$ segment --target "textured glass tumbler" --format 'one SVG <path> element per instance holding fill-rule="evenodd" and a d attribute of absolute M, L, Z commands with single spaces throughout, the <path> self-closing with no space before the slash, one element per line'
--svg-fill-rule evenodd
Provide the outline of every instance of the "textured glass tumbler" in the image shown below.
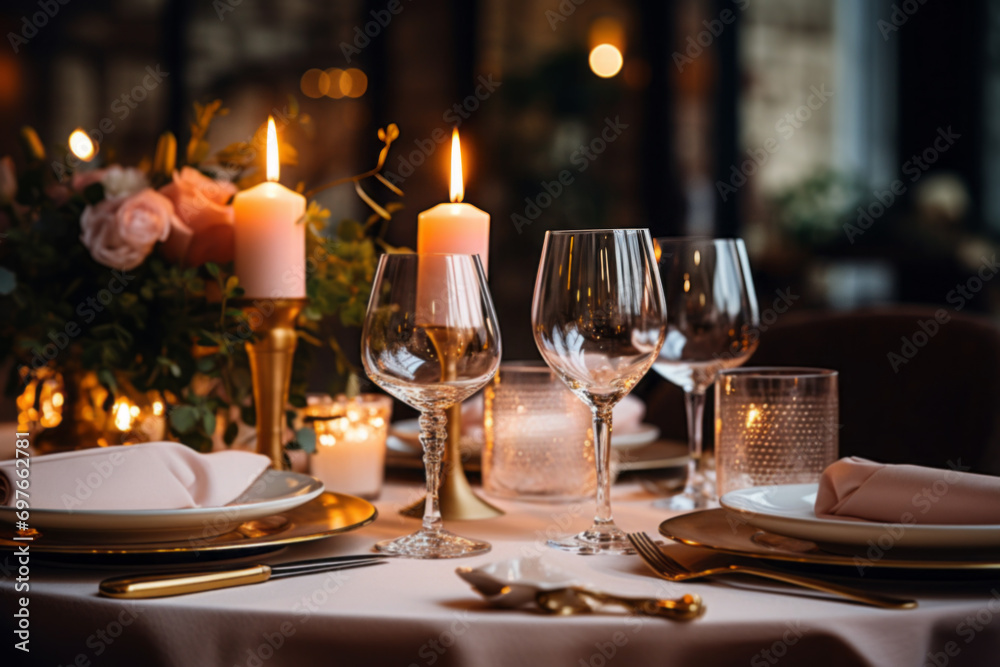
<path fill-rule="evenodd" d="M 499 372 L 484 391 L 484 413 L 485 443 L 482 458 L 484 491 L 499 497 L 553 502 L 576 500 L 592 497 L 596 487 L 596 471 L 591 427 L 592 413 L 548 367 L 542 364 L 516 363 L 501 365 Z"/>
<path fill-rule="evenodd" d="M 716 383 L 716 447 L 718 492 L 720 497 L 730 491 L 756 486 L 818 482 L 824 469 L 838 457 L 838 387 L 836 371 L 814 368 L 770 367 L 727 370 L 719 374 Z"/>

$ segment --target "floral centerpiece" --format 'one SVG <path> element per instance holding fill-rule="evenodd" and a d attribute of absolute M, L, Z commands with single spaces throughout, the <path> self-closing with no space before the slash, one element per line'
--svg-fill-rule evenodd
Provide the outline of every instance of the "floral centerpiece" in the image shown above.
<path fill-rule="evenodd" d="M 135 167 L 116 164 L 91 169 L 64 149 L 52 158 L 32 128 L 21 130 L 24 159 L 18 168 L 10 156 L 0 161 L 0 358 L 12 361 L 5 392 L 35 406 L 47 391 L 39 383 L 62 382 L 63 426 L 74 425 L 77 435 L 93 430 L 98 414 L 104 414 L 120 432 L 128 429 L 117 408 L 126 404 L 125 416 L 134 415 L 141 405 L 153 405 L 169 435 L 197 449 L 208 449 L 219 431 L 228 445 L 237 437 L 239 421 L 253 426 L 255 420 L 245 344 L 255 332 L 232 300 L 243 294 L 232 268 L 234 218 L 232 196 L 264 179 L 263 125 L 252 137 L 213 152 L 207 138 L 212 121 L 227 113 L 219 101 L 196 106 L 190 137 L 180 157 L 173 134 L 161 135 L 152 158 Z M 377 178 L 386 189 L 403 194 L 380 173 L 399 130 L 393 124 L 378 133 L 383 145 L 374 169 L 327 185 L 350 182 L 374 213 L 363 223 L 347 219 L 332 226 L 329 212 L 311 200 L 301 224 L 307 225 L 307 305 L 298 323 L 300 339 L 310 344 L 298 346 L 290 395 L 292 406 L 305 406 L 306 367 L 318 347 L 327 346 L 336 353 L 338 391 L 357 383 L 354 371 L 324 322 L 356 327 L 363 319 L 379 250 L 394 252 L 382 239 L 386 222 L 401 203 L 378 204 L 362 187 L 366 179 Z M 312 123 L 292 104 L 280 136 L 310 133 Z M 295 149 L 282 138 L 280 154 L 285 165 L 297 163 Z"/>

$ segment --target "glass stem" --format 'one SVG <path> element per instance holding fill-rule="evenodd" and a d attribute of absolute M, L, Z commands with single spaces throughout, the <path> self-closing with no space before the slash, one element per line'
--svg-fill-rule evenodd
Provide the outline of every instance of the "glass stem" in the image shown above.
<path fill-rule="evenodd" d="M 592 411 L 593 417 L 593 426 L 597 471 L 597 484 L 596 497 L 597 505 L 595 519 L 595 526 L 613 525 L 610 497 L 610 441 L 612 429 L 612 409 L 595 407 Z"/>
<path fill-rule="evenodd" d="M 704 486 L 703 439 L 703 419 L 706 396 L 705 391 L 685 392 L 685 403 L 688 429 L 689 445 L 689 456 L 687 478 L 684 493 L 689 496 L 702 494 Z"/>
<path fill-rule="evenodd" d="M 438 409 L 422 412 L 419 420 L 420 426 L 420 440 L 424 454 L 423 458 L 426 474 L 426 494 L 423 521 L 423 530 L 437 532 L 442 529 L 442 521 L 439 502 L 439 491 L 442 457 L 447 436 L 447 417 L 443 410 Z"/>

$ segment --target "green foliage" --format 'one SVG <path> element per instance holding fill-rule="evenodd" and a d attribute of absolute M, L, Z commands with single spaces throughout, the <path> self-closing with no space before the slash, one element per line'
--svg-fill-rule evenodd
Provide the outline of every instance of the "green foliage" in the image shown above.
<path fill-rule="evenodd" d="M 80 217 L 85 208 L 104 199 L 103 187 L 99 184 L 74 192 L 32 153 L 18 176 L 17 203 L 0 207 L 0 298 L 0 359 L 15 359 L 5 392 L 19 395 L 32 369 L 44 365 L 71 372 L 93 371 L 109 393 L 108 406 L 119 396 L 135 392 L 160 396 L 167 405 L 167 424 L 174 437 L 198 450 L 207 450 L 220 418 L 226 444 L 234 443 L 238 430 L 231 407 L 248 426 L 256 423 L 245 344 L 252 333 L 244 313 L 232 303 L 244 293 L 231 265 L 208 264 L 193 268 L 174 265 L 153 252 L 138 268 L 120 272 L 98 264 L 80 241 Z M 380 206 L 365 194 L 365 200 L 377 212 L 363 224 L 348 219 L 331 226 L 331 213 L 312 201 L 303 220 L 307 236 L 307 289 L 309 301 L 298 324 L 302 340 L 296 352 L 290 401 L 295 407 L 305 405 L 306 373 L 316 350 L 324 346 L 337 352 L 338 385 L 358 387 L 353 369 L 326 325 L 355 328 L 363 322 L 386 216 L 402 207 L 397 201 Z M 206 105 L 197 105 L 186 152 L 187 164 L 236 166 L 242 182 L 255 180 L 263 170 L 262 156 L 251 155 L 251 142 L 230 146 L 211 157 L 207 137 L 212 120 L 227 113 L 218 100 Z M 164 134 L 151 167 L 163 178 L 175 160 L 176 140 Z M 392 125 L 378 133 L 384 144 L 376 169 L 341 181 L 356 183 L 378 174 L 399 131 Z M 292 103 L 287 118 L 302 125 L 309 121 Z M 295 148 L 282 144 L 281 153 L 285 161 L 295 161 Z M 295 434 L 299 447 L 314 447 L 305 432 Z M 37 137 L 28 127 L 21 135 L 36 140 L 24 145 L 37 148 Z"/>
<path fill-rule="evenodd" d="M 832 170 L 821 170 L 808 176 L 794 186 L 787 189 L 774 198 L 777 222 L 786 234 L 806 246 L 820 246 L 843 236 L 842 225 L 863 195 L 863 187 L 857 180 Z"/>

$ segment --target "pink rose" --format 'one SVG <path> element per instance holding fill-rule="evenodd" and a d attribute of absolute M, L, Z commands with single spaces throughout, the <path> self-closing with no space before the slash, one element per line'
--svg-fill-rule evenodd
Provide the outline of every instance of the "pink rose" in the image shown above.
<path fill-rule="evenodd" d="M 0 161 L 0 203 L 12 202 L 16 195 L 18 187 L 16 172 L 13 160 L 10 156 L 4 156 Z"/>
<path fill-rule="evenodd" d="M 172 182 L 161 188 L 160 192 L 174 203 L 179 219 L 173 227 L 169 237 L 162 247 L 163 254 L 170 260 L 189 266 L 198 266 L 208 262 L 225 263 L 233 260 L 234 250 L 234 211 L 228 202 L 237 191 L 236 187 L 229 182 L 213 180 L 191 167 L 183 167 L 179 172 L 175 171 Z"/>
<path fill-rule="evenodd" d="M 155 243 L 166 239 L 172 226 L 178 223 L 171 201 L 154 190 L 147 188 L 130 197 L 107 199 L 85 209 L 81 217 L 81 240 L 97 262 L 110 268 L 129 270 L 141 264 L 150 253 Z"/>

